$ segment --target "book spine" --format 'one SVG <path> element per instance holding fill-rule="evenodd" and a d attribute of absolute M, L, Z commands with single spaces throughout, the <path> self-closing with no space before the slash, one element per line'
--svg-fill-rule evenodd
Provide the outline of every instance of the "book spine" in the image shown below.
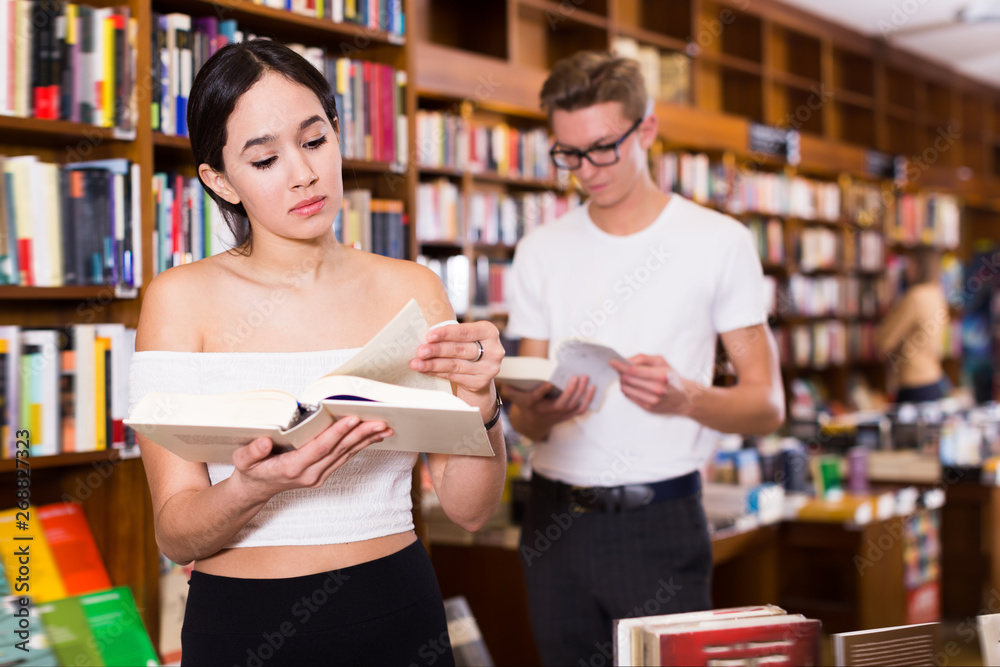
<path fill-rule="evenodd" d="M 128 7 L 118 7 L 111 18 L 112 53 L 114 78 L 114 84 L 112 102 L 112 123 L 114 127 L 124 130 L 128 128 L 128 109 L 129 105 L 128 92 L 128 58 L 127 31 L 129 20 Z"/>
<path fill-rule="evenodd" d="M 178 88 L 176 102 L 176 115 L 177 135 L 182 136 L 187 136 L 187 105 L 189 93 L 193 82 L 193 55 L 191 46 L 190 17 L 186 17 L 188 21 L 178 28 L 177 41 L 179 57 Z"/>

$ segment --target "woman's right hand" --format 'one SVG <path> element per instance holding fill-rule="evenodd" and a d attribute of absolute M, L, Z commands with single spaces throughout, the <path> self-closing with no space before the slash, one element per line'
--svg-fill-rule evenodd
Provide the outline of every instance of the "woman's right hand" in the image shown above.
<path fill-rule="evenodd" d="M 392 435 L 393 431 L 380 421 L 363 421 L 356 416 L 340 418 L 314 439 L 294 450 L 271 456 L 272 442 L 269 438 L 261 438 L 233 452 L 234 474 L 255 500 L 265 501 L 279 492 L 300 488 L 317 488 L 323 485 L 329 476 L 359 451 Z"/>

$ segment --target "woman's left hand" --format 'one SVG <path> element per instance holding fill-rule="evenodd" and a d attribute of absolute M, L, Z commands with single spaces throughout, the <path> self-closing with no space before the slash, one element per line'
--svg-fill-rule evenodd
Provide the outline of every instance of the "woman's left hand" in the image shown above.
<path fill-rule="evenodd" d="M 497 327 L 489 321 L 445 325 L 432 329 L 427 336 L 427 342 L 417 349 L 417 358 L 411 361 L 411 369 L 443 378 L 457 385 L 461 389 L 478 394 L 491 392 L 492 381 L 499 371 L 500 363 L 505 353 L 501 344 Z"/>

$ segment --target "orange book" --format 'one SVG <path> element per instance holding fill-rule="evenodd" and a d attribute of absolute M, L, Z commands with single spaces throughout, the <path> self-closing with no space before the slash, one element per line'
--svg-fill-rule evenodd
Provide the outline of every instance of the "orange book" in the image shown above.
<path fill-rule="evenodd" d="M 108 449 L 109 423 L 109 401 L 110 395 L 107 370 L 109 365 L 108 361 L 110 357 L 111 339 L 98 336 L 95 339 L 95 382 L 94 386 L 95 420 L 95 439 L 97 451 Z"/>
<path fill-rule="evenodd" d="M 5 569 L 12 595 L 29 596 L 36 602 L 41 603 L 66 597 L 64 585 L 49 544 L 37 515 L 38 507 L 31 505 L 21 505 L 27 509 L 14 508 L 0 511 L 0 561 Z"/>
<path fill-rule="evenodd" d="M 48 542 L 61 577 L 67 595 L 79 595 L 111 588 L 111 583 L 87 520 L 79 503 L 63 502 L 40 506 L 36 509 L 35 517 L 40 520 L 45 537 Z"/>

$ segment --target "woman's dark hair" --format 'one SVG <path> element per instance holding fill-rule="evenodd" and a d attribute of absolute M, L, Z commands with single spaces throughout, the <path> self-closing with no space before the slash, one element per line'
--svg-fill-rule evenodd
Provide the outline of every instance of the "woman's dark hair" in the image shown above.
<path fill-rule="evenodd" d="M 912 253 L 908 259 L 914 264 L 914 274 L 915 280 L 914 284 L 931 283 L 935 283 L 939 280 L 940 276 L 941 257 L 939 252 L 935 248 L 923 246 L 918 246 Z"/>
<path fill-rule="evenodd" d="M 317 95 L 332 125 L 337 129 L 337 112 L 333 93 L 329 83 L 319 71 L 303 57 L 285 45 L 268 39 L 257 39 L 251 41 L 226 45 L 209 58 L 197 74 L 190 91 L 187 112 L 187 122 L 190 141 L 196 166 L 204 163 L 220 173 L 225 173 L 223 149 L 227 141 L 227 123 L 239 100 L 249 89 L 270 72 L 282 75 L 290 81 L 305 86 Z M 252 249 L 252 231 L 243 203 L 234 205 L 224 200 L 202 181 L 203 188 L 216 203 L 235 238 L 236 248 L 243 254 L 249 254 Z"/>

